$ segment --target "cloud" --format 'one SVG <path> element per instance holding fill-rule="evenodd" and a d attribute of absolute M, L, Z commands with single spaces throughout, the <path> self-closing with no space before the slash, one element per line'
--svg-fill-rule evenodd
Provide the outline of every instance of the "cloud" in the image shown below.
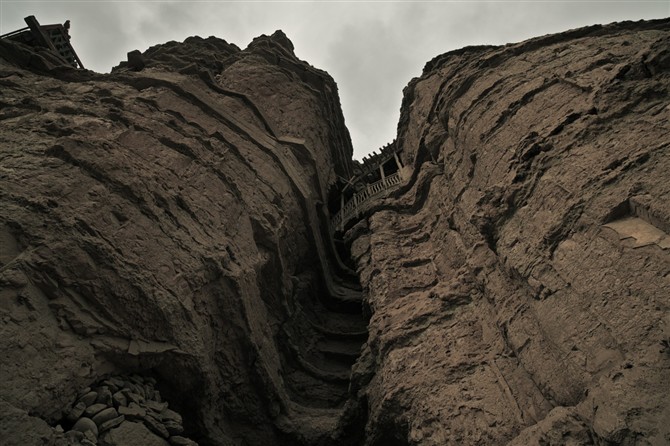
<path fill-rule="evenodd" d="M 408 5 L 398 4 L 391 8 L 386 8 L 383 14 L 372 15 L 365 20 L 358 20 L 345 24 L 338 31 L 338 35 L 325 47 L 327 56 L 324 62 L 325 67 L 334 77 L 340 86 L 342 104 L 348 126 L 354 140 L 355 156 L 358 158 L 392 140 L 395 136 L 403 87 L 413 75 L 418 75 L 425 61 L 418 61 L 415 56 L 415 39 L 412 34 L 416 28 L 415 23 L 420 23 L 424 9 L 422 5 Z"/>

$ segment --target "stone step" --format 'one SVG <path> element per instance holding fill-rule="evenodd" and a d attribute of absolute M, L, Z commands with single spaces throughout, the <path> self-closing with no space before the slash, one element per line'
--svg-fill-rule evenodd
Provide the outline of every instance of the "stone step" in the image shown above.
<path fill-rule="evenodd" d="M 326 357 L 351 365 L 354 363 L 360 354 L 361 346 L 360 342 L 354 342 L 343 340 L 329 340 L 323 340 L 318 342 L 315 348 Z"/>
<path fill-rule="evenodd" d="M 322 304 L 330 311 L 339 313 L 352 314 L 360 314 L 362 311 L 362 292 L 340 285 L 338 285 L 333 287 L 331 296 L 324 296 L 321 300 Z"/>
<path fill-rule="evenodd" d="M 326 442 L 328 437 L 336 430 L 338 422 L 342 414 L 342 409 L 327 409 L 315 408 L 310 405 L 306 406 L 298 403 L 293 402 L 288 405 L 288 415 L 280 415 L 276 420 L 276 424 L 279 430 L 293 434 L 298 431 L 302 434 L 301 444 L 333 444 Z"/>
<path fill-rule="evenodd" d="M 340 383 L 348 385 L 350 379 L 351 369 L 351 365 L 337 360 L 330 359 L 325 357 L 321 357 L 312 353 L 312 354 L 300 360 L 301 365 L 306 372 L 315 377 L 331 383 Z"/>
<path fill-rule="evenodd" d="M 347 339 L 356 340 L 361 343 L 365 342 L 368 336 L 367 325 L 366 321 L 361 316 L 338 313 L 325 313 L 327 314 L 313 317 L 307 319 L 312 326 L 326 337 L 332 339 Z"/>
<path fill-rule="evenodd" d="M 284 381 L 291 400 L 306 407 L 329 409 L 341 407 L 346 400 L 348 386 L 340 382 L 328 382 L 315 377 L 303 370 L 294 370 L 284 375 Z"/>

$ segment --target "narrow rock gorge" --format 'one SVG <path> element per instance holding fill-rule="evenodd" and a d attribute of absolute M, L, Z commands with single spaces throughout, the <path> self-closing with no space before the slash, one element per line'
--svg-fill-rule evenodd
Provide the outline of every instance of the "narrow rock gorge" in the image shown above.
<path fill-rule="evenodd" d="M 670 443 L 670 48 L 670 19 L 587 27 L 504 46 L 468 47 L 435 57 L 405 89 L 397 138 L 384 152 L 393 167 L 351 160 L 353 151 L 333 78 L 295 56 L 292 43 L 281 31 L 257 38 L 243 50 L 220 39 L 193 37 L 132 53 L 108 75 L 71 67 L 51 51 L 0 38 L 0 437 L 6 445 L 303 445 L 307 446 L 472 445 L 662 445 Z M 368 166 L 380 167 L 378 182 L 364 185 L 373 173 Z"/>

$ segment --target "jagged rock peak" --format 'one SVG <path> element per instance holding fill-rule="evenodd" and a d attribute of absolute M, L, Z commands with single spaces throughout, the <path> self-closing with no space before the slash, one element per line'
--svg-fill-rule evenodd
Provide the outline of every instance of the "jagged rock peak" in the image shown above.
<path fill-rule="evenodd" d="M 294 46 L 290 39 L 286 35 L 282 30 L 277 30 L 270 36 L 262 35 L 253 39 L 249 45 L 247 49 L 252 49 L 257 46 L 261 45 L 266 47 L 270 46 L 270 47 L 278 45 L 292 55 L 294 55 Z"/>
<path fill-rule="evenodd" d="M 511 43 L 497 47 L 492 45 L 478 45 L 468 46 L 447 52 L 437 56 L 425 64 L 422 75 L 426 75 L 432 71 L 441 68 L 448 60 L 468 54 L 482 54 L 489 50 L 500 48 L 499 52 L 494 54 L 495 57 L 490 57 L 481 61 L 481 66 L 484 68 L 498 63 L 501 57 L 509 57 L 518 55 L 522 53 L 531 51 L 540 47 L 587 37 L 591 38 L 635 31 L 642 31 L 648 29 L 656 29 L 661 30 L 670 28 L 670 21 L 666 19 L 615 22 L 605 25 L 598 24 L 574 29 L 563 32 L 540 36 L 517 43 Z"/>
<path fill-rule="evenodd" d="M 142 57 L 146 67 L 158 67 L 169 70 L 179 70 L 191 64 L 196 64 L 200 67 L 217 72 L 221 71 L 226 65 L 225 61 L 231 56 L 240 52 L 240 48 L 219 38 L 212 36 L 205 38 L 197 36 L 187 37 L 183 42 L 170 41 L 166 43 L 152 46 L 143 53 Z M 113 71 L 126 67 L 128 62 L 121 62 L 118 66 L 114 67 Z"/>

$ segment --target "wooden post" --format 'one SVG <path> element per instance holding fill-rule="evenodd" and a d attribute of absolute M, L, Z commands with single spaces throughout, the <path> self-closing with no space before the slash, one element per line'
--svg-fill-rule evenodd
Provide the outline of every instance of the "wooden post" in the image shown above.
<path fill-rule="evenodd" d="M 62 47 L 66 47 L 74 60 L 73 64 L 54 44 L 54 42 L 39 23 L 35 17 L 31 15 L 25 18 L 24 19 L 28 26 L 34 39 L 39 45 L 47 48 L 53 51 L 55 55 L 65 62 L 73 66 L 76 64 L 75 68 L 84 68 L 82 63 L 71 44 L 69 39 L 69 35 L 65 33 L 64 28 L 60 25 L 55 26 L 56 32 L 62 37 L 62 43 L 58 44 Z M 54 25 L 48 25 L 47 27 L 54 29 Z"/>
<path fill-rule="evenodd" d="M 30 29 L 33 36 L 37 42 L 41 45 L 54 51 L 58 55 L 60 55 L 50 39 L 42 29 L 41 26 L 35 17 L 36 16 L 30 16 L 23 18 Z"/>
<path fill-rule="evenodd" d="M 398 168 L 398 170 L 399 172 L 402 168 L 403 167 L 398 156 L 397 157 L 397 152 L 394 152 L 393 155 Z"/>

